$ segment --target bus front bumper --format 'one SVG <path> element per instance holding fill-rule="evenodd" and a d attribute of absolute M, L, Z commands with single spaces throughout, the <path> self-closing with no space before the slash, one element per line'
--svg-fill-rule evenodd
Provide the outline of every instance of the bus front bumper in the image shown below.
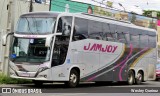
<path fill-rule="evenodd" d="M 44 77 L 39 77 L 35 78 L 29 77 L 22 77 L 11 75 L 9 76 L 12 78 L 22 79 L 35 80 L 39 80 L 48 81 L 48 79 Z"/>
<path fill-rule="evenodd" d="M 19 71 L 15 71 L 11 69 L 10 70 L 10 77 L 13 78 L 25 79 L 36 80 L 43 80 L 44 81 L 49 80 L 48 75 L 48 70 L 46 70 L 42 72 L 40 72 L 40 73 L 36 75 L 37 72 L 27 72 Z"/>

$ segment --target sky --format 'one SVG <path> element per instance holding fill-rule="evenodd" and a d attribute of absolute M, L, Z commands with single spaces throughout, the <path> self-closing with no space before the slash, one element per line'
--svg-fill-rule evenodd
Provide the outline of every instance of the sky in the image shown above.
<path fill-rule="evenodd" d="M 130 6 L 129 5 L 135 6 L 134 5 L 141 7 L 143 9 L 147 9 L 160 10 L 160 0 L 104 0 L 107 1 L 111 1 L 115 3 L 120 3 L 126 5 Z M 100 1 L 102 0 L 97 0 Z"/>
<path fill-rule="evenodd" d="M 114 2 L 114 6 L 123 10 L 125 8 L 127 10 L 136 11 L 134 12 L 141 13 L 140 10 L 159 10 L 160 12 L 160 0 L 104 0 L 106 1 L 110 1 Z M 122 4 L 124 8 L 120 8 L 121 6 L 120 7 L 118 3 L 121 3 Z M 100 1 L 102 0 L 97 0 Z"/>
<path fill-rule="evenodd" d="M 96 5 L 97 5 L 99 4 L 92 1 L 96 1 L 101 2 L 103 1 L 104 3 L 108 1 L 112 1 L 113 3 L 113 7 L 116 9 L 124 11 L 122 10 L 124 10 L 128 12 L 134 12 L 138 14 L 142 14 L 144 12 L 141 10 L 159 10 L 160 12 L 160 0 L 71 0 L 73 1 L 77 1 L 81 2 L 88 3 Z M 119 3 L 123 5 L 121 7 L 119 4 Z M 103 7 L 105 6 L 101 5 L 99 5 Z"/>

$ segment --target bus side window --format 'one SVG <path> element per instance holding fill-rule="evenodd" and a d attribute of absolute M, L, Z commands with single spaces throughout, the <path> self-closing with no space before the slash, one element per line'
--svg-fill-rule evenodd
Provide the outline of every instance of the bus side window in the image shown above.
<path fill-rule="evenodd" d="M 144 48 L 148 47 L 148 41 L 149 37 L 148 39 L 148 34 L 143 34 L 141 35 L 140 36 L 140 48 Z"/>
<path fill-rule="evenodd" d="M 130 28 L 125 26 L 117 25 L 117 31 L 118 29 L 117 34 L 117 41 L 122 43 L 129 44 L 130 40 L 129 36 L 130 38 L 129 34 L 130 30 Z"/>
<path fill-rule="evenodd" d="M 123 43 L 127 43 L 127 41 L 124 33 L 122 32 L 118 32 L 117 35 L 117 41 Z"/>
<path fill-rule="evenodd" d="M 104 36 L 103 34 L 103 40 L 110 41 L 115 41 L 116 39 L 116 31 L 115 33 L 116 29 L 116 25 L 111 24 L 107 23 L 103 23 L 103 32 Z"/>
<path fill-rule="evenodd" d="M 63 64 L 65 61 L 67 54 L 69 42 L 69 37 L 65 36 L 61 37 L 63 36 L 56 36 L 55 47 L 54 45 L 52 60 L 52 66 L 55 66 Z"/>
<path fill-rule="evenodd" d="M 68 16 L 65 16 L 60 18 L 59 19 L 58 21 L 57 32 L 61 33 L 59 32 L 63 32 L 70 35 L 72 22 L 72 17 Z"/>
<path fill-rule="evenodd" d="M 132 28 L 130 34 L 130 42 L 133 46 L 135 48 L 139 48 L 140 46 L 140 40 L 139 36 L 138 29 L 136 29 Z"/>
<path fill-rule="evenodd" d="M 72 17 L 70 16 L 63 16 L 65 17 L 61 17 L 58 22 L 57 32 L 63 32 L 64 34 L 60 36 L 56 36 L 55 39 L 56 37 L 55 44 L 53 49 L 52 60 L 52 65 L 50 66 L 55 66 L 64 64 L 66 59 L 68 48 L 70 36 L 72 25 Z"/>
<path fill-rule="evenodd" d="M 62 24 L 62 19 L 61 17 L 58 21 L 57 32 L 62 32 L 62 26 L 63 22 Z"/>
<path fill-rule="evenodd" d="M 150 34 L 148 35 L 149 41 L 148 39 L 149 43 L 148 41 L 149 45 L 149 48 L 155 48 L 156 46 L 156 33 L 151 32 L 147 32 Z"/>
<path fill-rule="evenodd" d="M 71 26 L 70 25 L 66 25 L 66 23 L 64 23 L 64 30 L 62 32 L 65 34 L 63 35 L 69 36 L 71 32 Z"/>
<path fill-rule="evenodd" d="M 105 32 L 103 39 L 107 41 L 115 41 L 115 38 L 114 40 L 113 35 L 115 35 L 115 33 L 107 32 L 106 34 Z"/>
<path fill-rule="evenodd" d="M 102 36 L 103 32 L 102 27 L 102 23 L 101 22 L 89 20 L 88 24 L 89 26 L 88 25 L 89 38 L 93 39 L 102 40 Z"/>
<path fill-rule="evenodd" d="M 73 30 L 73 34 L 72 41 L 76 41 L 86 39 L 88 38 L 88 20 L 80 18 L 77 18 L 76 16 L 75 21 L 75 25 Z"/>

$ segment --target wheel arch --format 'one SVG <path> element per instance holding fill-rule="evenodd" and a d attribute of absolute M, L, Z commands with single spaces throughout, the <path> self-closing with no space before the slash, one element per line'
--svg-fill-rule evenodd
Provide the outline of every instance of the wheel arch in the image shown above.
<path fill-rule="evenodd" d="M 144 81 L 144 70 L 140 69 L 139 71 L 138 69 L 136 76 L 140 71 L 142 74 L 142 81 Z"/>
<path fill-rule="evenodd" d="M 136 75 L 136 73 L 134 69 L 129 69 L 128 72 L 131 71 L 134 73 L 134 78 Z"/>
<path fill-rule="evenodd" d="M 129 69 L 127 73 L 127 82 L 129 85 L 133 85 L 135 82 L 135 70 L 133 69 Z"/>
<path fill-rule="evenodd" d="M 69 79 L 70 80 L 64 83 L 69 87 L 72 88 L 76 87 L 79 83 L 80 79 L 80 69 L 77 67 L 72 67 L 70 70 L 69 74 L 70 74 Z"/>
<path fill-rule="evenodd" d="M 72 70 L 76 70 L 78 72 L 79 76 L 80 79 L 80 68 L 77 66 L 72 66 L 74 67 L 70 68 L 70 73 L 68 74 L 70 74 Z"/>

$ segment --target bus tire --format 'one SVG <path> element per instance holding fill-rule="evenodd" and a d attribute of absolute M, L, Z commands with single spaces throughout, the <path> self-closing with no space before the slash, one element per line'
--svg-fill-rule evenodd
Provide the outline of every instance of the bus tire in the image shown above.
<path fill-rule="evenodd" d="M 143 79 L 143 75 L 141 71 L 139 71 L 136 78 L 135 79 L 135 83 L 138 85 L 142 83 Z"/>
<path fill-rule="evenodd" d="M 41 81 L 36 80 L 32 80 L 32 82 L 33 82 L 35 86 L 42 86 L 43 84 L 43 82 Z"/>
<path fill-rule="evenodd" d="M 157 79 L 156 77 L 155 81 L 159 81 L 158 77 Z"/>
<path fill-rule="evenodd" d="M 69 78 L 69 81 L 68 81 L 64 83 L 68 86 L 67 87 L 73 88 L 76 87 L 79 83 L 79 73 L 74 69 L 72 70 L 71 70 Z"/>
<path fill-rule="evenodd" d="M 127 83 L 130 85 L 133 85 L 135 80 L 135 79 L 133 71 L 130 70 L 128 73 Z"/>

